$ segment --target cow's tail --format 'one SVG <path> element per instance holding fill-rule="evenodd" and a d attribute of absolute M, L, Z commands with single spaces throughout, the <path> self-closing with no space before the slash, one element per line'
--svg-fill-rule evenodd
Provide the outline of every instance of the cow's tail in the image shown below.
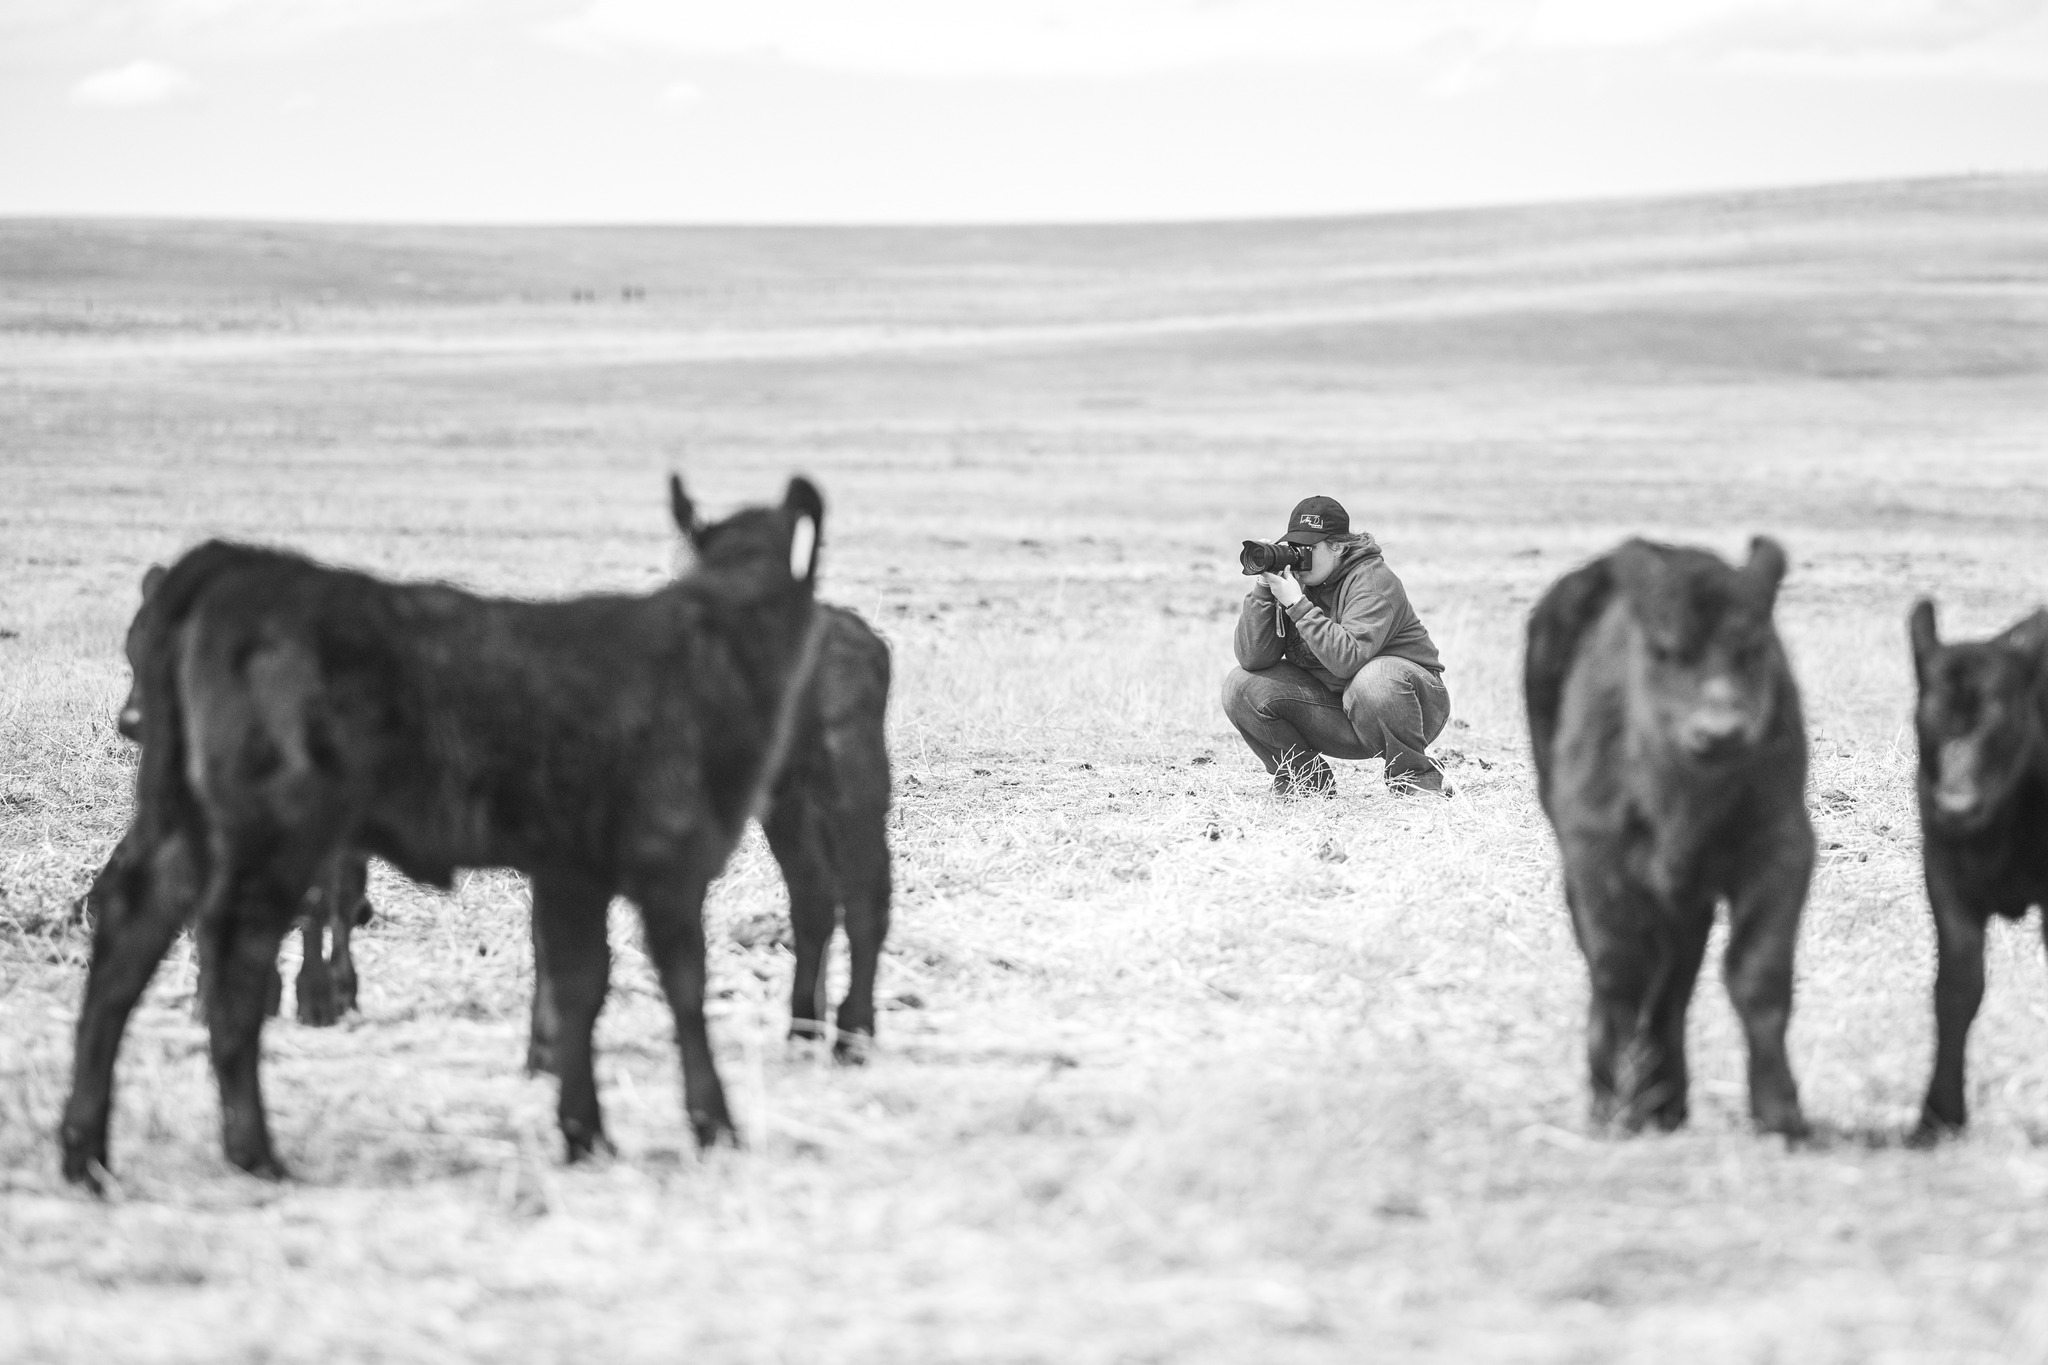
<path fill-rule="evenodd" d="M 181 556 L 148 601 L 140 679 L 142 694 L 142 750 L 137 781 L 136 826 L 142 835 L 144 848 L 154 848 L 167 834 L 187 823 L 194 802 L 185 778 L 187 749 L 186 720 L 177 682 L 177 653 L 181 627 L 204 588 L 224 570 L 249 561 L 261 552 L 214 539 Z"/>

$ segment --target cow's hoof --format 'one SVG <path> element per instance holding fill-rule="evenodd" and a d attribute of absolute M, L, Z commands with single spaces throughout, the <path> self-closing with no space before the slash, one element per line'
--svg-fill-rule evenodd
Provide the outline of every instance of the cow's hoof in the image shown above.
<path fill-rule="evenodd" d="M 291 1179 L 288 1170 L 270 1153 L 266 1152 L 249 1158 L 231 1157 L 231 1163 L 252 1177 L 271 1182 L 283 1182 Z"/>
<path fill-rule="evenodd" d="M 343 1012 L 333 989 L 309 988 L 302 982 L 297 992 L 297 1017 L 300 1023 L 314 1027 L 331 1027 L 338 1023 Z"/>
<path fill-rule="evenodd" d="M 841 1032 L 834 1043 L 833 1058 L 836 1063 L 846 1066 L 865 1066 L 874 1047 L 874 1036 L 869 1032 Z"/>
<path fill-rule="evenodd" d="M 728 1117 L 722 1113 L 711 1115 L 692 1113 L 691 1124 L 698 1148 L 705 1151 L 720 1146 L 739 1150 L 743 1145 L 740 1135 Z"/>
<path fill-rule="evenodd" d="M 565 1125 L 563 1131 L 565 1142 L 567 1163 L 574 1164 L 595 1157 L 610 1157 L 616 1155 L 616 1147 L 601 1129 L 584 1130 L 579 1127 Z"/>
<path fill-rule="evenodd" d="M 66 1141 L 62 1161 L 62 1174 L 67 1182 L 84 1186 L 93 1195 L 106 1199 L 113 1184 L 113 1178 L 105 1163 L 104 1145 Z"/>
<path fill-rule="evenodd" d="M 1758 1119 L 1758 1127 L 1761 1133 L 1782 1137 L 1789 1145 L 1803 1143 L 1812 1137 L 1812 1128 L 1798 1111 L 1788 1114 Z"/>
<path fill-rule="evenodd" d="M 1952 1124 L 1931 1115 L 1923 1115 L 1919 1122 L 1906 1139 L 1906 1145 L 1911 1148 L 1922 1150 L 1932 1149 L 1945 1140 L 1960 1136 L 1962 1129 L 1962 1124 Z"/>

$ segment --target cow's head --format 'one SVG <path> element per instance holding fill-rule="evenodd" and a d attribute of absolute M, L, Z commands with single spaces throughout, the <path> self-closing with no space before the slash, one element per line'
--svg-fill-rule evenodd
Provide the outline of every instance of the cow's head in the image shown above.
<path fill-rule="evenodd" d="M 151 600 L 167 573 L 162 565 L 151 565 L 146 571 L 141 583 L 142 602 L 130 624 L 125 643 L 125 650 L 131 670 L 131 689 L 117 716 L 117 729 L 126 739 L 139 742 L 142 737 L 141 679 L 144 652 L 150 623 Z"/>
<path fill-rule="evenodd" d="M 1641 648 L 1631 662 L 1631 694 L 1678 753 L 1699 764 L 1715 764 L 1740 758 L 1762 742 L 1771 729 L 1786 663 L 1771 619 L 1776 595 L 1786 567 L 1785 554 L 1775 541 L 1760 536 L 1752 541 L 1748 561 L 1738 570 L 1708 552 L 1630 541 L 1613 554 L 1610 563 L 1614 583 L 1640 630 Z"/>
<path fill-rule="evenodd" d="M 1934 605 L 1923 599 L 1913 607 L 1908 622 L 1918 688 L 1916 719 L 1923 798 L 1931 819 L 1950 830 L 1967 831 L 1986 824 L 2001 808 L 2039 753 L 2042 736 L 2042 662 L 2039 647 L 2011 632 L 1991 640 L 1943 644 L 1938 637 Z"/>
<path fill-rule="evenodd" d="M 678 475 L 670 475 L 671 511 L 675 524 L 694 554 L 693 575 L 722 579 L 733 593 L 748 596 L 771 594 L 794 586 L 807 592 L 814 588 L 822 539 L 823 501 L 818 489 L 805 478 L 792 478 L 780 507 L 748 507 L 718 522 L 706 524 L 699 519 Z"/>

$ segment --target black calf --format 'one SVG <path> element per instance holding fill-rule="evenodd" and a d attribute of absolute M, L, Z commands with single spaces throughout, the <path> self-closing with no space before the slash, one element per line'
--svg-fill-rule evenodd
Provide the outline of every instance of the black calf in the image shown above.
<path fill-rule="evenodd" d="M 600 596 L 545 603 L 483 598 L 442 585 L 388 583 L 279 552 L 213 542 L 188 554 L 167 575 L 143 651 L 143 761 L 122 912 L 100 918 L 78 1031 L 73 1086 L 61 1129 L 66 1177 L 100 1186 L 114 1062 L 128 1012 L 193 904 L 228 1160 L 253 1173 L 278 1176 L 257 1080 L 264 988 L 281 936 L 322 865 L 343 849 L 375 853 L 415 879 L 448 886 L 456 866 L 509 866 L 529 873 L 551 993 L 559 1012 L 560 1123 L 572 1160 L 605 1142 L 592 1069 L 591 1028 L 607 988 L 606 907 L 615 893 L 634 900 L 677 1025 L 689 1118 L 700 1145 L 734 1136 L 705 1028 L 702 899 L 788 745 L 795 704 L 815 654 L 813 587 L 822 505 L 814 487 L 797 479 L 780 508 L 746 510 L 703 533 L 704 555 L 693 573 L 648 597 Z"/>
<path fill-rule="evenodd" d="M 860 1063 L 875 1033 L 874 989 L 879 956 L 890 922 L 891 871 L 886 822 L 891 792 L 885 721 L 891 662 L 887 646 L 854 611 L 824 605 L 819 664 L 809 686 L 792 749 L 763 827 L 789 891 L 796 960 L 792 996 L 791 1037 L 824 1038 L 825 968 L 836 920 L 843 916 L 850 957 L 849 989 L 837 1009 L 834 1057 L 841 1062 Z"/>
<path fill-rule="evenodd" d="M 879 956 L 890 922 L 891 872 L 886 822 L 891 790 L 885 727 L 890 671 L 890 649 L 856 612 L 846 608 L 820 604 L 818 663 L 799 699 L 789 753 L 762 824 L 789 892 L 796 956 L 790 1037 L 825 1038 L 825 966 L 835 926 L 842 914 L 852 961 L 848 991 L 837 1012 L 834 1058 L 845 1063 L 862 1062 L 875 1032 L 874 988 Z M 527 1065 L 534 1072 L 552 1072 L 556 1009 L 545 987 L 546 972 L 537 972 Z M 678 480 L 671 480 L 672 511 L 677 527 L 700 555 L 708 552 L 706 534 Z"/>
<path fill-rule="evenodd" d="M 1938 640 L 1934 606 L 1925 599 L 1913 607 L 1909 627 L 1918 686 L 1916 719 L 1919 759 L 1916 783 L 1922 830 L 1925 877 L 1937 934 L 1938 966 L 1934 994 L 1937 1031 L 1936 1059 L 1915 1138 L 1925 1144 L 1966 1124 L 1965 1065 L 1967 1037 L 1984 992 L 1984 928 L 1993 914 L 2017 920 L 2033 905 L 2048 905 L 2048 611 L 2038 611 L 1989 640 L 1943 644 Z"/>
<path fill-rule="evenodd" d="M 1525 689 L 1541 802 L 1558 836 L 1576 937 L 1590 967 L 1589 1057 L 1595 1121 L 1675 1128 L 1688 1116 L 1684 1022 L 1718 900 L 1727 900 L 1732 928 L 1724 974 L 1748 1041 L 1750 1106 L 1759 1128 L 1792 1136 L 1807 1131 L 1783 1044 L 1791 1007 L 1793 949 L 1815 850 L 1804 798 L 1807 759 L 1798 693 L 1774 630 L 1771 611 L 1786 562 L 1776 543 L 1759 537 L 1739 571 L 1706 552 L 1633 541 L 1558 580 L 1535 607 L 1528 626 Z"/>

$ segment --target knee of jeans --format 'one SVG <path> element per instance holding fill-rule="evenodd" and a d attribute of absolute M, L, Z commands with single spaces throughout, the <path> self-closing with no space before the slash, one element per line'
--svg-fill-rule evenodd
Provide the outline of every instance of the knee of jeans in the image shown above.
<path fill-rule="evenodd" d="M 1223 690 L 1223 702 L 1227 716 L 1244 721 L 1276 719 L 1273 704 L 1287 695 L 1286 687 L 1264 673 L 1256 673 L 1234 667 L 1226 677 Z"/>
<path fill-rule="evenodd" d="M 1368 664 L 1348 682 L 1344 690 L 1343 704 L 1347 714 L 1355 714 L 1362 710 L 1377 715 L 1403 691 L 1396 681 L 1385 672 Z"/>
<path fill-rule="evenodd" d="M 1253 676 L 1242 668 L 1233 666 L 1224 677 L 1221 688 L 1221 702 L 1227 714 L 1249 708 L 1248 690 Z"/>

